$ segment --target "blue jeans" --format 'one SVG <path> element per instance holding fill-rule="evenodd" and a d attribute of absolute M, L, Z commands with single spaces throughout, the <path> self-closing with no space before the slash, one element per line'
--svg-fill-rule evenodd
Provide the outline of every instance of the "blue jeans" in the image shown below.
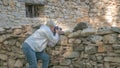
<path fill-rule="evenodd" d="M 25 57 L 26 57 L 29 64 L 29 67 L 27 68 L 38 68 L 37 64 L 37 60 L 41 59 L 42 61 L 42 68 L 48 68 L 49 60 L 49 55 L 44 52 L 45 51 L 40 52 L 36 52 L 32 49 L 31 48 L 27 43 L 23 43 L 23 47 L 22 48 L 24 55 L 25 53 Z"/>

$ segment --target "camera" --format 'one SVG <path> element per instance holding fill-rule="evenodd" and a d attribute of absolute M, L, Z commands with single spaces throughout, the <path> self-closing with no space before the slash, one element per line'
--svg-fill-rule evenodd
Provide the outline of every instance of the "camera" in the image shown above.
<path fill-rule="evenodd" d="M 61 27 L 57 26 L 55 26 L 54 29 L 54 36 L 56 34 L 56 30 L 60 30 L 60 35 L 64 35 L 64 32 L 63 32 Z"/>
<path fill-rule="evenodd" d="M 55 26 L 54 29 L 54 31 L 59 30 L 59 29 L 62 30 L 62 28 L 57 26 Z"/>

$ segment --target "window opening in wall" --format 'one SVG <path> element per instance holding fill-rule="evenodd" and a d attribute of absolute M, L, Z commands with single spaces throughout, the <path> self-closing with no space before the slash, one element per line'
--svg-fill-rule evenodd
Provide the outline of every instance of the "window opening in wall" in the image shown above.
<path fill-rule="evenodd" d="M 44 6 L 32 4 L 27 4 L 25 5 L 26 9 L 26 17 L 32 18 L 36 17 L 40 17 L 40 13 L 41 14 L 43 10 L 42 11 L 43 7 Z"/>

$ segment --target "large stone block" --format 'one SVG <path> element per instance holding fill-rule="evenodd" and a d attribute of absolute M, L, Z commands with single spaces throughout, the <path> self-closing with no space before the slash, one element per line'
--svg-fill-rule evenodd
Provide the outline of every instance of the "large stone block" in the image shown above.
<path fill-rule="evenodd" d="M 87 28 L 82 31 L 81 32 L 81 36 L 88 36 L 96 34 L 96 29 L 94 28 Z"/>
<path fill-rule="evenodd" d="M 99 42 L 97 43 L 98 47 L 98 52 L 103 53 L 101 52 L 105 52 L 105 48 L 103 43 L 101 42 Z"/>
<path fill-rule="evenodd" d="M 10 59 L 12 58 L 8 59 L 8 67 L 10 68 L 14 68 L 15 59 Z"/>
<path fill-rule="evenodd" d="M 83 61 L 79 61 L 75 62 L 72 63 L 74 63 L 73 66 L 75 68 L 86 68 L 86 63 Z"/>
<path fill-rule="evenodd" d="M 120 28 L 116 27 L 112 27 L 111 30 L 117 33 L 120 33 Z"/>
<path fill-rule="evenodd" d="M 101 55 L 96 55 L 96 61 L 99 63 L 103 63 L 103 58 L 105 58 Z"/>
<path fill-rule="evenodd" d="M 72 38 L 68 40 L 68 43 L 71 44 L 76 40 L 73 38 Z"/>
<path fill-rule="evenodd" d="M 104 57 L 104 61 L 109 62 L 113 62 L 120 63 L 120 57 Z"/>
<path fill-rule="evenodd" d="M 14 35 L 18 35 L 22 33 L 22 29 L 14 29 L 13 33 Z"/>
<path fill-rule="evenodd" d="M 6 39 L 8 38 L 4 35 L 1 35 L 0 38 L 0 42 L 2 42 Z"/>
<path fill-rule="evenodd" d="M 33 30 L 33 26 L 31 25 L 27 25 L 22 28 L 24 28 L 23 32 L 27 32 L 25 34 L 29 35 L 32 34 Z"/>
<path fill-rule="evenodd" d="M 6 60 L 8 59 L 8 56 L 5 54 L 0 54 L 0 59 L 5 61 Z"/>
<path fill-rule="evenodd" d="M 14 63 L 14 67 L 20 68 L 23 67 L 23 62 L 20 60 L 16 60 L 15 65 Z"/>
<path fill-rule="evenodd" d="M 60 38 L 59 44 L 62 45 L 67 45 L 68 43 L 68 38 L 65 36 L 61 35 Z"/>
<path fill-rule="evenodd" d="M 9 5 L 9 1 L 7 0 L 1 0 L 3 1 L 3 5 L 5 5 L 5 6 Z"/>
<path fill-rule="evenodd" d="M 70 44 L 75 43 L 76 44 L 80 44 L 81 42 L 81 40 L 79 39 L 72 39 L 74 38 L 68 40 L 69 45 Z"/>
<path fill-rule="evenodd" d="M 103 42 L 106 44 L 113 44 L 117 42 L 117 34 L 111 34 L 103 36 Z"/>
<path fill-rule="evenodd" d="M 106 68 L 110 68 L 110 63 L 108 62 L 104 62 L 104 67 Z"/>
<path fill-rule="evenodd" d="M 95 46 L 86 46 L 85 49 L 85 53 L 89 54 L 93 54 L 97 53 L 97 47 Z"/>
<path fill-rule="evenodd" d="M 19 0 L 20 2 L 30 3 L 30 4 L 40 4 L 40 5 L 43 5 L 46 4 L 46 0 Z M 52 0 L 53 1 L 53 0 Z M 55 1 L 55 0 L 54 1 Z"/>
<path fill-rule="evenodd" d="M 72 33 L 67 36 L 70 38 L 80 37 L 81 30 L 79 30 L 77 31 Z"/>
<path fill-rule="evenodd" d="M 5 33 L 5 29 L 1 28 L 0 29 L 0 34 L 1 34 Z"/>
<path fill-rule="evenodd" d="M 120 50 L 115 50 L 113 51 L 117 54 L 120 54 Z"/>
<path fill-rule="evenodd" d="M 104 43 L 105 51 L 108 52 L 112 52 L 113 50 L 112 45 L 105 45 Z M 108 54 L 107 53 L 107 55 L 108 55 Z"/>
<path fill-rule="evenodd" d="M 101 42 L 103 38 L 102 36 L 96 35 L 92 35 L 87 38 L 90 42 L 94 43 Z"/>
<path fill-rule="evenodd" d="M 63 59 L 65 60 L 61 62 L 60 65 L 70 65 L 71 64 L 71 60 L 69 59 Z"/>
<path fill-rule="evenodd" d="M 67 66 L 55 66 L 52 68 L 70 68 Z"/>
<path fill-rule="evenodd" d="M 113 32 L 111 29 L 111 27 L 100 27 L 99 29 L 98 27 L 97 34 L 102 35 L 114 33 Z"/>
<path fill-rule="evenodd" d="M 81 43 L 81 40 L 80 39 L 77 39 L 72 43 L 79 44 Z"/>
<path fill-rule="evenodd" d="M 17 40 L 13 39 L 12 39 L 5 41 L 4 44 L 6 42 L 6 45 L 8 42 L 8 45 L 14 46 Z"/>
<path fill-rule="evenodd" d="M 16 4 L 14 0 L 10 0 L 9 3 L 10 7 L 11 5 L 12 10 L 14 10 L 16 6 L 15 7 Z"/>
<path fill-rule="evenodd" d="M 80 53 L 78 52 L 66 52 L 63 56 L 66 58 L 75 58 L 79 57 Z"/>
<path fill-rule="evenodd" d="M 97 68 L 104 68 L 103 64 L 97 64 Z"/>
<path fill-rule="evenodd" d="M 113 46 L 113 49 L 118 50 L 120 50 L 120 45 L 118 44 L 113 44 L 112 48 Z"/>

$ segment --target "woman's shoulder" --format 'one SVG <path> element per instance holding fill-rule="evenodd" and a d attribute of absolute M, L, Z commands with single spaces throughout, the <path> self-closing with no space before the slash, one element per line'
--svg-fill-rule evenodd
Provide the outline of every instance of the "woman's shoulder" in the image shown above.
<path fill-rule="evenodd" d="M 48 26 L 43 24 L 43 26 L 42 24 L 40 28 L 47 28 Z"/>
<path fill-rule="evenodd" d="M 39 27 L 40 30 L 49 31 L 51 29 L 46 25 L 41 25 L 40 29 Z"/>

